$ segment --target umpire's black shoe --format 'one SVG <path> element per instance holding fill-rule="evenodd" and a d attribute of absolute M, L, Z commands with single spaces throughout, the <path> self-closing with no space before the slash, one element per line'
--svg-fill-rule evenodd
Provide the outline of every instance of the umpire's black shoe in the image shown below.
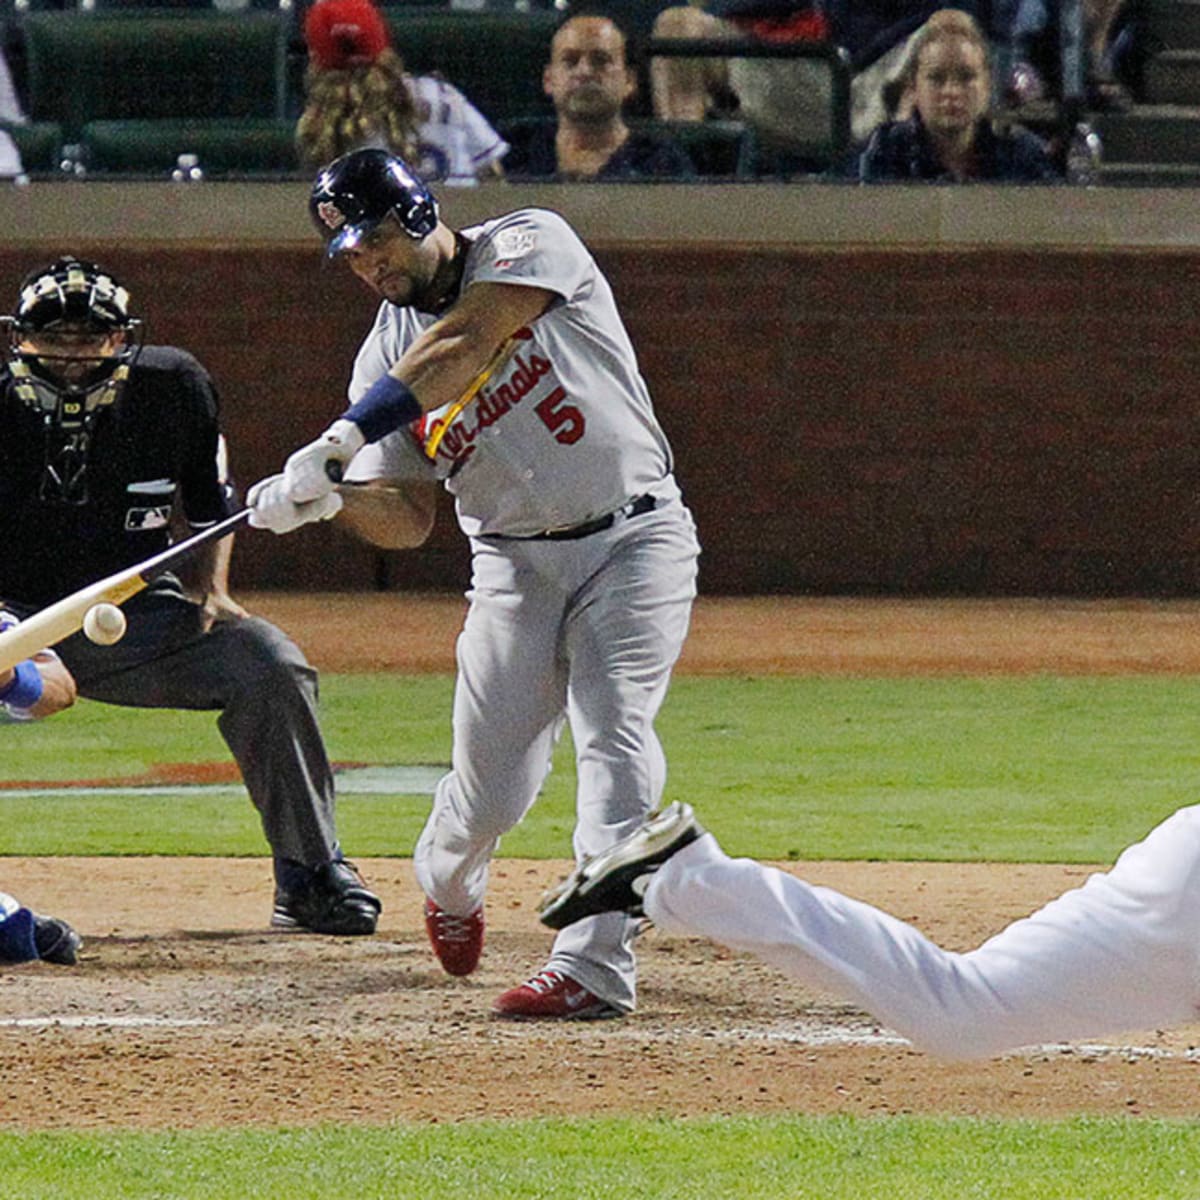
<path fill-rule="evenodd" d="M 622 911 L 632 916 L 644 916 L 643 897 L 650 876 L 672 855 L 701 836 L 705 831 L 697 821 L 690 805 L 676 802 L 651 817 L 634 832 L 605 851 L 583 861 L 565 881 L 545 894 L 539 906 L 540 921 L 551 928 L 560 929 L 585 917 L 612 911 Z"/>
<path fill-rule="evenodd" d="M 61 919 L 34 914 L 34 942 L 40 960 L 61 965 L 76 965 L 77 955 L 82 946 L 82 940 L 79 934 L 66 922 Z"/>
<path fill-rule="evenodd" d="M 375 932 L 383 904 L 367 887 L 354 865 L 340 858 L 312 870 L 286 860 L 276 860 L 277 881 L 271 926 L 282 929 L 303 930 L 325 934 L 345 936 L 369 935 Z"/>

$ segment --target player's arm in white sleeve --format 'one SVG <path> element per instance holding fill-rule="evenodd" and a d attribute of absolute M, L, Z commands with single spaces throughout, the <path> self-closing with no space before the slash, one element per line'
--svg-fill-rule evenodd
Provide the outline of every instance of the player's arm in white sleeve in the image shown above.
<path fill-rule="evenodd" d="M 314 442 L 291 455 L 281 476 L 264 481 L 252 489 L 247 501 L 256 509 L 250 524 L 265 523 L 279 533 L 308 520 L 332 518 L 343 504 L 331 483 L 330 464 L 349 464 L 364 447 L 469 393 L 493 369 L 507 341 L 557 303 L 570 298 L 592 260 L 563 219 L 541 210 L 524 210 L 489 231 L 461 295 L 450 310 L 416 337 L 372 387 Z"/>
<path fill-rule="evenodd" d="M 556 293 L 536 286 L 489 282 L 472 283 L 452 308 L 417 338 L 388 373 L 407 384 L 426 413 L 458 400 L 512 334 L 540 317 L 557 298 Z"/>
<path fill-rule="evenodd" d="M 76 701 L 76 685 L 73 677 L 54 651 L 47 649 L 39 652 L 10 669 L 0 672 L 0 710 L 11 719 L 20 720 L 39 719 L 50 716 L 71 706 Z M 19 623 L 13 614 L 0 611 L 0 631 L 9 628 Z"/>
<path fill-rule="evenodd" d="M 450 311 L 413 342 L 389 373 L 406 383 L 426 412 L 457 400 L 512 334 L 542 314 L 556 296 L 539 288 L 493 283 L 473 283 Z M 337 488 L 344 504 L 339 519 L 358 536 L 378 546 L 390 549 L 405 549 L 425 542 L 434 524 L 437 489 L 432 483 L 410 480 L 389 480 L 381 478 L 363 484 L 343 483 Z M 407 428 L 388 435 L 389 439 L 410 439 Z M 359 452 L 356 461 L 374 448 L 370 445 Z"/>
<path fill-rule="evenodd" d="M 388 372 L 408 385 L 426 412 L 457 400 L 512 334 L 542 314 L 556 296 L 539 288 L 492 283 L 472 284 L 450 311 L 416 339 Z M 436 486 L 426 483 L 379 479 L 362 486 L 340 485 L 343 507 L 340 519 L 359 536 L 381 547 L 400 549 L 421 544 L 428 537 L 435 516 Z M 404 438 L 408 433 L 403 430 L 389 436 Z"/>

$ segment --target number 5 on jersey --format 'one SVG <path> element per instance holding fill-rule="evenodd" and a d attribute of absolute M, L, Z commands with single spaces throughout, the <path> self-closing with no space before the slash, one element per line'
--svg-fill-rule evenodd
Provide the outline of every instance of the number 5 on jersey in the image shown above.
<path fill-rule="evenodd" d="M 584 434 L 586 423 L 582 411 L 576 406 L 567 402 L 567 394 L 559 385 L 535 405 L 536 413 L 558 442 L 567 445 L 575 444 Z"/>

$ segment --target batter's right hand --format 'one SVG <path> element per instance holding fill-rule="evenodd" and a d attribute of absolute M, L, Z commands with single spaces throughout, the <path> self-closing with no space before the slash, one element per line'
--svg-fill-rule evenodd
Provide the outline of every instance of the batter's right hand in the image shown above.
<path fill-rule="evenodd" d="M 357 424 L 345 419 L 339 419 L 332 424 L 320 438 L 293 453 L 286 462 L 283 476 L 289 498 L 301 504 L 319 499 L 331 493 L 336 481 L 341 478 L 342 470 L 365 443 L 365 439 Z"/>
<path fill-rule="evenodd" d="M 247 494 L 247 504 L 251 509 L 249 524 L 256 528 L 268 529 L 277 534 L 284 534 L 311 522 L 332 519 L 342 509 L 343 500 L 334 490 L 321 497 L 305 503 L 297 503 L 290 498 L 284 474 L 276 474 L 255 484 Z"/>

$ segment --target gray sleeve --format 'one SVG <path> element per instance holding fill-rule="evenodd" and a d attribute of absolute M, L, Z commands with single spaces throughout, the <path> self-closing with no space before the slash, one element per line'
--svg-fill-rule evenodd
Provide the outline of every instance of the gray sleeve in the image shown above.
<path fill-rule="evenodd" d="M 406 426 L 363 448 L 354 458 L 345 473 L 346 481 L 361 483 L 377 479 L 402 480 L 431 480 L 436 478 L 434 469 Z M 352 404 L 401 357 L 403 349 L 403 333 L 399 325 L 401 313 L 385 302 L 380 307 L 374 325 L 361 346 L 355 361 L 348 390 L 348 399 Z"/>
<path fill-rule="evenodd" d="M 554 292 L 566 302 L 586 298 L 593 285 L 596 269 L 590 253 L 568 223 L 558 214 L 543 209 L 525 209 L 514 212 L 487 226 L 473 247 L 468 269 L 468 283 L 490 282 L 539 287 Z"/>

